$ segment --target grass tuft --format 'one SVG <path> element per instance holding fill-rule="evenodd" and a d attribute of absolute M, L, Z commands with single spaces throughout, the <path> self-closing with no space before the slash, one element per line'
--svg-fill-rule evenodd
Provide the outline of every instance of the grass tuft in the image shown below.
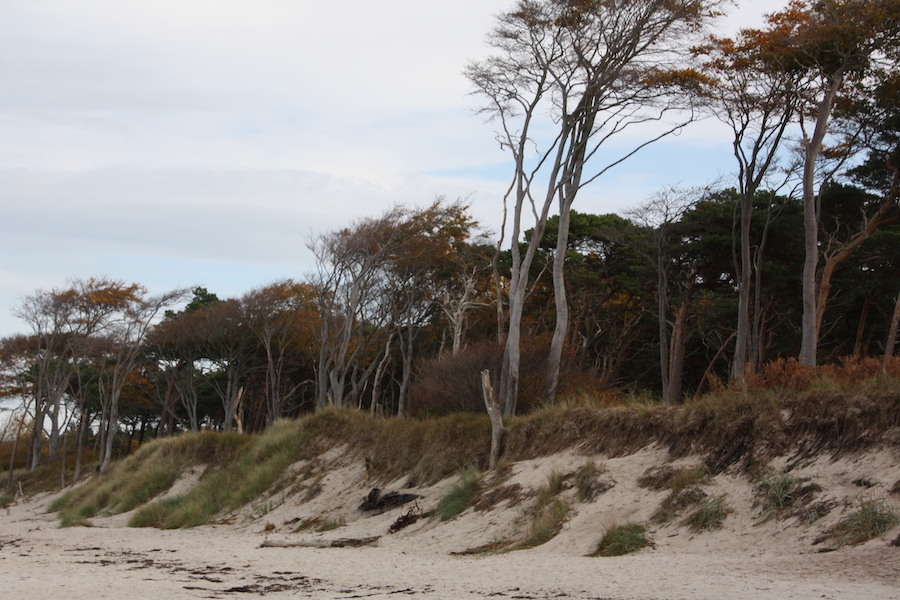
<path fill-rule="evenodd" d="M 786 473 L 781 473 L 771 477 L 760 479 L 754 486 L 763 506 L 763 511 L 760 523 L 764 523 L 773 517 L 782 513 L 793 504 L 801 485 L 801 479 Z"/>
<path fill-rule="evenodd" d="M 644 525 L 636 523 L 629 523 L 608 528 L 597 548 L 590 556 L 598 556 L 607 557 L 620 556 L 637 551 L 649 545 L 650 541 Z"/>
<path fill-rule="evenodd" d="M 447 492 L 440 500 L 437 507 L 437 513 L 441 521 L 447 521 L 460 514 L 475 503 L 481 493 L 482 477 L 474 467 L 470 467 L 462 471 L 457 482 L 451 485 Z"/>
<path fill-rule="evenodd" d="M 558 534 L 572 511 L 571 505 L 558 497 L 566 488 L 565 483 L 572 475 L 566 475 L 554 469 L 547 477 L 547 482 L 538 491 L 534 504 L 528 512 L 531 518 L 527 534 L 524 540 L 518 545 L 516 549 L 530 548 L 544 544 Z"/>
<path fill-rule="evenodd" d="M 831 537 L 840 545 L 855 545 L 883 535 L 892 528 L 900 523 L 900 515 L 882 499 L 877 500 L 871 499 L 861 499 L 858 509 L 845 517 L 831 529 Z"/>
<path fill-rule="evenodd" d="M 325 519 L 316 529 L 317 532 L 324 532 L 331 531 L 338 528 L 342 527 L 346 525 L 346 518 L 342 516 L 337 517 L 329 519 Z"/>
<path fill-rule="evenodd" d="M 707 498 L 700 503 L 697 509 L 692 512 L 682 523 L 695 533 L 720 529 L 730 510 L 724 502 L 725 494 L 719 496 Z"/>
<path fill-rule="evenodd" d="M 580 467 L 573 476 L 576 493 L 576 499 L 580 502 L 589 502 L 593 500 L 600 491 L 597 478 L 607 470 L 602 465 L 598 466 L 594 461 L 589 461 Z"/>
<path fill-rule="evenodd" d="M 555 498 L 535 513 L 531 521 L 527 536 L 518 547 L 518 549 L 532 548 L 543 544 L 554 538 L 561 530 L 572 510 L 571 505 L 567 502 L 558 498 Z"/>

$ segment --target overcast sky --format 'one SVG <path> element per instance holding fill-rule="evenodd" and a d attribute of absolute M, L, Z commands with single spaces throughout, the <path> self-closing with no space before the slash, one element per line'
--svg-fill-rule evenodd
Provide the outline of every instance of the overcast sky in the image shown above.
<path fill-rule="evenodd" d="M 25 329 L 10 313 L 25 294 L 66 285 L 67 279 L 105 276 L 143 284 L 155 293 L 201 284 L 221 297 L 233 297 L 285 277 L 301 279 L 313 269 L 307 238 L 348 224 L 355 218 L 377 215 L 394 203 L 427 204 L 437 195 L 468 198 L 474 217 L 496 230 L 509 171 L 508 157 L 496 146 L 491 126 L 472 114 L 477 102 L 461 72 L 468 61 L 485 55 L 484 37 L 497 13 L 512 6 L 512 0 L 457 0 L 437 2 L 402 0 L 323 2 L 308 0 L 0 0 L 0 242 L 4 259 L 0 269 L 0 337 Z M 628 209 L 666 184 L 700 185 L 732 170 L 728 138 L 707 121 L 640 154 L 584 191 L 575 208 L 582 212 L 605 213 Z M 745 8 L 732 23 L 757 24 L 760 13 L 777 9 L 785 2 L 766 0 Z"/>

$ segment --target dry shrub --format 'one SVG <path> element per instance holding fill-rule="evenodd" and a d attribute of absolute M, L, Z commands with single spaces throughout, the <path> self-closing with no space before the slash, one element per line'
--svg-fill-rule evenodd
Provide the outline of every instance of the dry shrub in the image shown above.
<path fill-rule="evenodd" d="M 650 467 L 637 481 L 638 486 L 656 491 L 668 489 L 676 493 L 689 486 L 696 484 L 706 484 L 710 482 L 710 475 L 705 465 L 688 466 L 677 469 L 667 465 L 659 467 Z"/>
<path fill-rule="evenodd" d="M 796 392 L 809 389 L 816 380 L 830 382 L 840 385 L 856 385 L 886 379 L 900 379 L 900 357 L 890 357 L 885 361 L 883 357 L 873 357 L 863 358 L 856 356 L 839 357 L 838 362 L 818 366 L 814 368 L 802 365 L 796 358 L 785 359 L 781 358 L 766 364 L 759 373 L 747 375 L 746 382 L 748 389 L 757 390 L 780 390 Z"/>
<path fill-rule="evenodd" d="M 776 389 L 798 391 L 807 388 L 816 375 L 816 369 L 803 365 L 795 358 L 779 358 L 764 365 L 760 372 L 746 376 L 746 384 L 749 389 L 759 390 L 766 389 Z"/>
<path fill-rule="evenodd" d="M 900 374 L 900 361 L 894 359 L 888 360 L 887 370 L 881 358 L 861 358 L 857 356 L 850 356 L 839 359 L 839 364 L 821 365 L 817 370 L 820 375 L 838 384 L 849 385 L 859 384 L 869 380 L 881 378 L 886 375 L 896 377 Z"/>
<path fill-rule="evenodd" d="M 481 412 L 485 411 L 480 373 L 485 369 L 491 372 L 495 393 L 499 386 L 499 378 L 504 350 L 501 344 L 494 342 L 481 342 L 464 349 L 457 356 L 447 355 L 423 361 L 419 366 L 417 376 L 410 388 L 407 409 L 409 415 L 416 417 L 443 416 L 457 412 Z M 549 345 L 547 340 L 541 338 L 523 341 L 521 348 L 519 390 L 517 409 L 518 414 L 526 414 L 540 407 L 544 383 Z M 605 405 L 622 403 L 616 396 L 608 391 L 600 380 L 577 368 L 574 361 L 564 357 L 556 396 L 572 401 L 589 398 L 596 404 L 598 397 Z"/>
<path fill-rule="evenodd" d="M 442 416 L 456 412 L 479 412 L 484 410 L 480 373 L 487 368 L 496 380 L 500 368 L 503 352 L 503 347 L 499 343 L 483 342 L 468 347 L 455 356 L 447 355 L 423 361 L 419 367 L 417 380 L 410 387 L 407 409 L 411 416 Z"/>

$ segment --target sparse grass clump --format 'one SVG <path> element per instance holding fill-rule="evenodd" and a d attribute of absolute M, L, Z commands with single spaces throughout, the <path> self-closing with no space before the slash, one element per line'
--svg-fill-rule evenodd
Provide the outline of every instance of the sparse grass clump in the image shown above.
<path fill-rule="evenodd" d="M 346 525 L 346 518 L 342 516 L 337 517 L 323 520 L 322 522 L 316 529 L 317 532 L 324 532 L 331 531 L 338 528 L 342 527 Z"/>
<path fill-rule="evenodd" d="M 651 517 L 650 522 L 659 525 L 665 524 L 671 521 L 687 508 L 699 504 L 708 498 L 708 494 L 700 488 L 696 486 L 690 486 L 677 492 L 670 493 L 663 501 L 660 506 Z"/>
<path fill-rule="evenodd" d="M 719 496 L 711 497 L 705 499 L 699 505 L 682 523 L 695 533 L 720 529 L 730 510 L 724 502 L 725 494 Z"/>
<path fill-rule="evenodd" d="M 649 545 L 650 541 L 644 526 L 637 523 L 628 523 L 628 524 L 611 527 L 607 529 L 597 548 L 590 556 L 598 556 L 607 557 L 620 556 L 637 551 Z"/>
<path fill-rule="evenodd" d="M 878 500 L 870 499 L 862 499 L 858 509 L 845 517 L 831 529 L 831 537 L 840 545 L 855 545 L 882 535 L 900 523 L 900 515 L 882 499 Z"/>
<path fill-rule="evenodd" d="M 648 470 L 638 481 L 638 486 L 657 491 L 668 489 L 669 493 L 651 517 L 651 522 L 655 524 L 664 524 L 671 521 L 687 508 L 702 503 L 709 497 L 698 485 L 711 483 L 711 478 L 708 470 L 703 464 L 676 469 L 668 466 Z"/>
<path fill-rule="evenodd" d="M 565 482 L 570 477 L 555 469 L 550 472 L 547 478 L 547 482 L 538 490 L 533 511 L 538 512 L 542 510 L 552 502 L 565 488 Z"/>
<path fill-rule="evenodd" d="M 764 522 L 777 515 L 782 513 L 793 504 L 801 484 L 801 479 L 786 473 L 781 473 L 771 477 L 763 478 L 756 482 L 755 488 L 763 507 L 762 517 L 760 522 Z"/>
<path fill-rule="evenodd" d="M 461 513 L 474 504 L 481 492 L 482 478 L 478 471 L 474 467 L 469 467 L 462 472 L 457 480 L 440 500 L 437 507 L 437 513 L 441 521 L 447 521 Z"/>
<path fill-rule="evenodd" d="M 683 467 L 678 469 L 667 466 L 650 469 L 641 476 L 637 482 L 640 487 L 647 488 L 655 491 L 659 491 L 667 489 L 676 494 L 687 487 L 697 485 L 710 483 L 711 479 L 706 465 L 698 464 L 698 465 Z"/>
<path fill-rule="evenodd" d="M 549 541 L 558 534 L 567 520 L 572 509 L 569 503 L 556 497 L 533 515 L 526 538 L 519 546 L 519 548 L 530 548 L 541 545 Z"/>
<path fill-rule="evenodd" d="M 574 484 L 576 491 L 576 499 L 580 502 L 589 502 L 593 500 L 597 494 L 604 490 L 600 490 L 598 484 L 598 477 L 606 471 L 605 467 L 601 465 L 599 466 L 593 461 L 589 461 L 577 470 L 574 475 Z"/>
<path fill-rule="evenodd" d="M 554 469 L 548 476 L 546 484 L 540 488 L 536 496 L 534 504 L 528 512 L 530 520 L 527 536 L 517 548 L 529 548 L 544 544 L 558 534 L 572 510 L 570 503 L 558 497 L 565 489 L 565 482 L 572 475 L 566 475 Z"/>

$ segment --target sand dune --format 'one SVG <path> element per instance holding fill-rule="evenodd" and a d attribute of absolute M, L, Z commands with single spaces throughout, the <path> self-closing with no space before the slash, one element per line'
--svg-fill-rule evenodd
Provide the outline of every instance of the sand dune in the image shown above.
<path fill-rule="evenodd" d="M 128 514 L 93 520 L 95 527 L 58 528 L 55 515 L 44 512 L 51 496 L 44 495 L 11 507 L 0 519 L 0 598 L 62 598 L 73 600 L 108 598 L 232 598 L 265 596 L 275 598 L 508 598 L 744 600 L 767 599 L 900 599 L 900 548 L 891 546 L 900 529 L 860 545 L 840 547 L 824 535 L 864 497 L 877 498 L 900 510 L 898 456 L 895 449 L 833 459 L 827 456 L 792 467 L 792 472 L 817 486 L 805 506 L 819 508 L 816 518 L 797 512 L 763 521 L 751 480 L 740 474 L 722 473 L 702 485 L 708 494 L 725 497 L 730 513 L 719 531 L 692 532 L 677 519 L 650 529 L 653 545 L 632 555 L 612 558 L 588 558 L 607 526 L 628 521 L 647 522 L 667 494 L 637 484 L 641 476 L 669 462 L 664 450 L 647 449 L 622 458 L 588 457 L 570 453 L 515 464 L 503 485 L 521 492 L 480 510 L 471 509 L 445 523 L 428 516 L 391 535 L 387 530 L 411 505 L 365 514 L 356 509 L 372 487 L 359 460 L 336 450 L 323 459 L 322 493 L 311 499 L 273 494 L 266 503 L 229 516 L 226 524 L 168 531 L 126 528 Z M 520 536 L 527 520 L 527 507 L 552 471 L 571 471 L 590 459 L 603 466 L 604 490 L 588 502 L 572 501 L 573 511 L 559 535 L 540 547 L 495 554 L 459 555 L 467 549 Z M 450 480 L 427 488 L 407 488 L 403 480 L 381 484 L 383 488 L 419 494 L 418 507 L 426 512 L 434 507 Z M 264 547 L 264 541 L 288 544 L 377 536 L 374 546 L 340 548 Z M 297 522 L 317 515 L 343 525 L 325 533 L 296 532 Z M 169 494 L 179 493 L 197 479 L 197 473 L 186 474 Z M 674 466 L 691 465 L 691 458 L 679 460 Z"/>

